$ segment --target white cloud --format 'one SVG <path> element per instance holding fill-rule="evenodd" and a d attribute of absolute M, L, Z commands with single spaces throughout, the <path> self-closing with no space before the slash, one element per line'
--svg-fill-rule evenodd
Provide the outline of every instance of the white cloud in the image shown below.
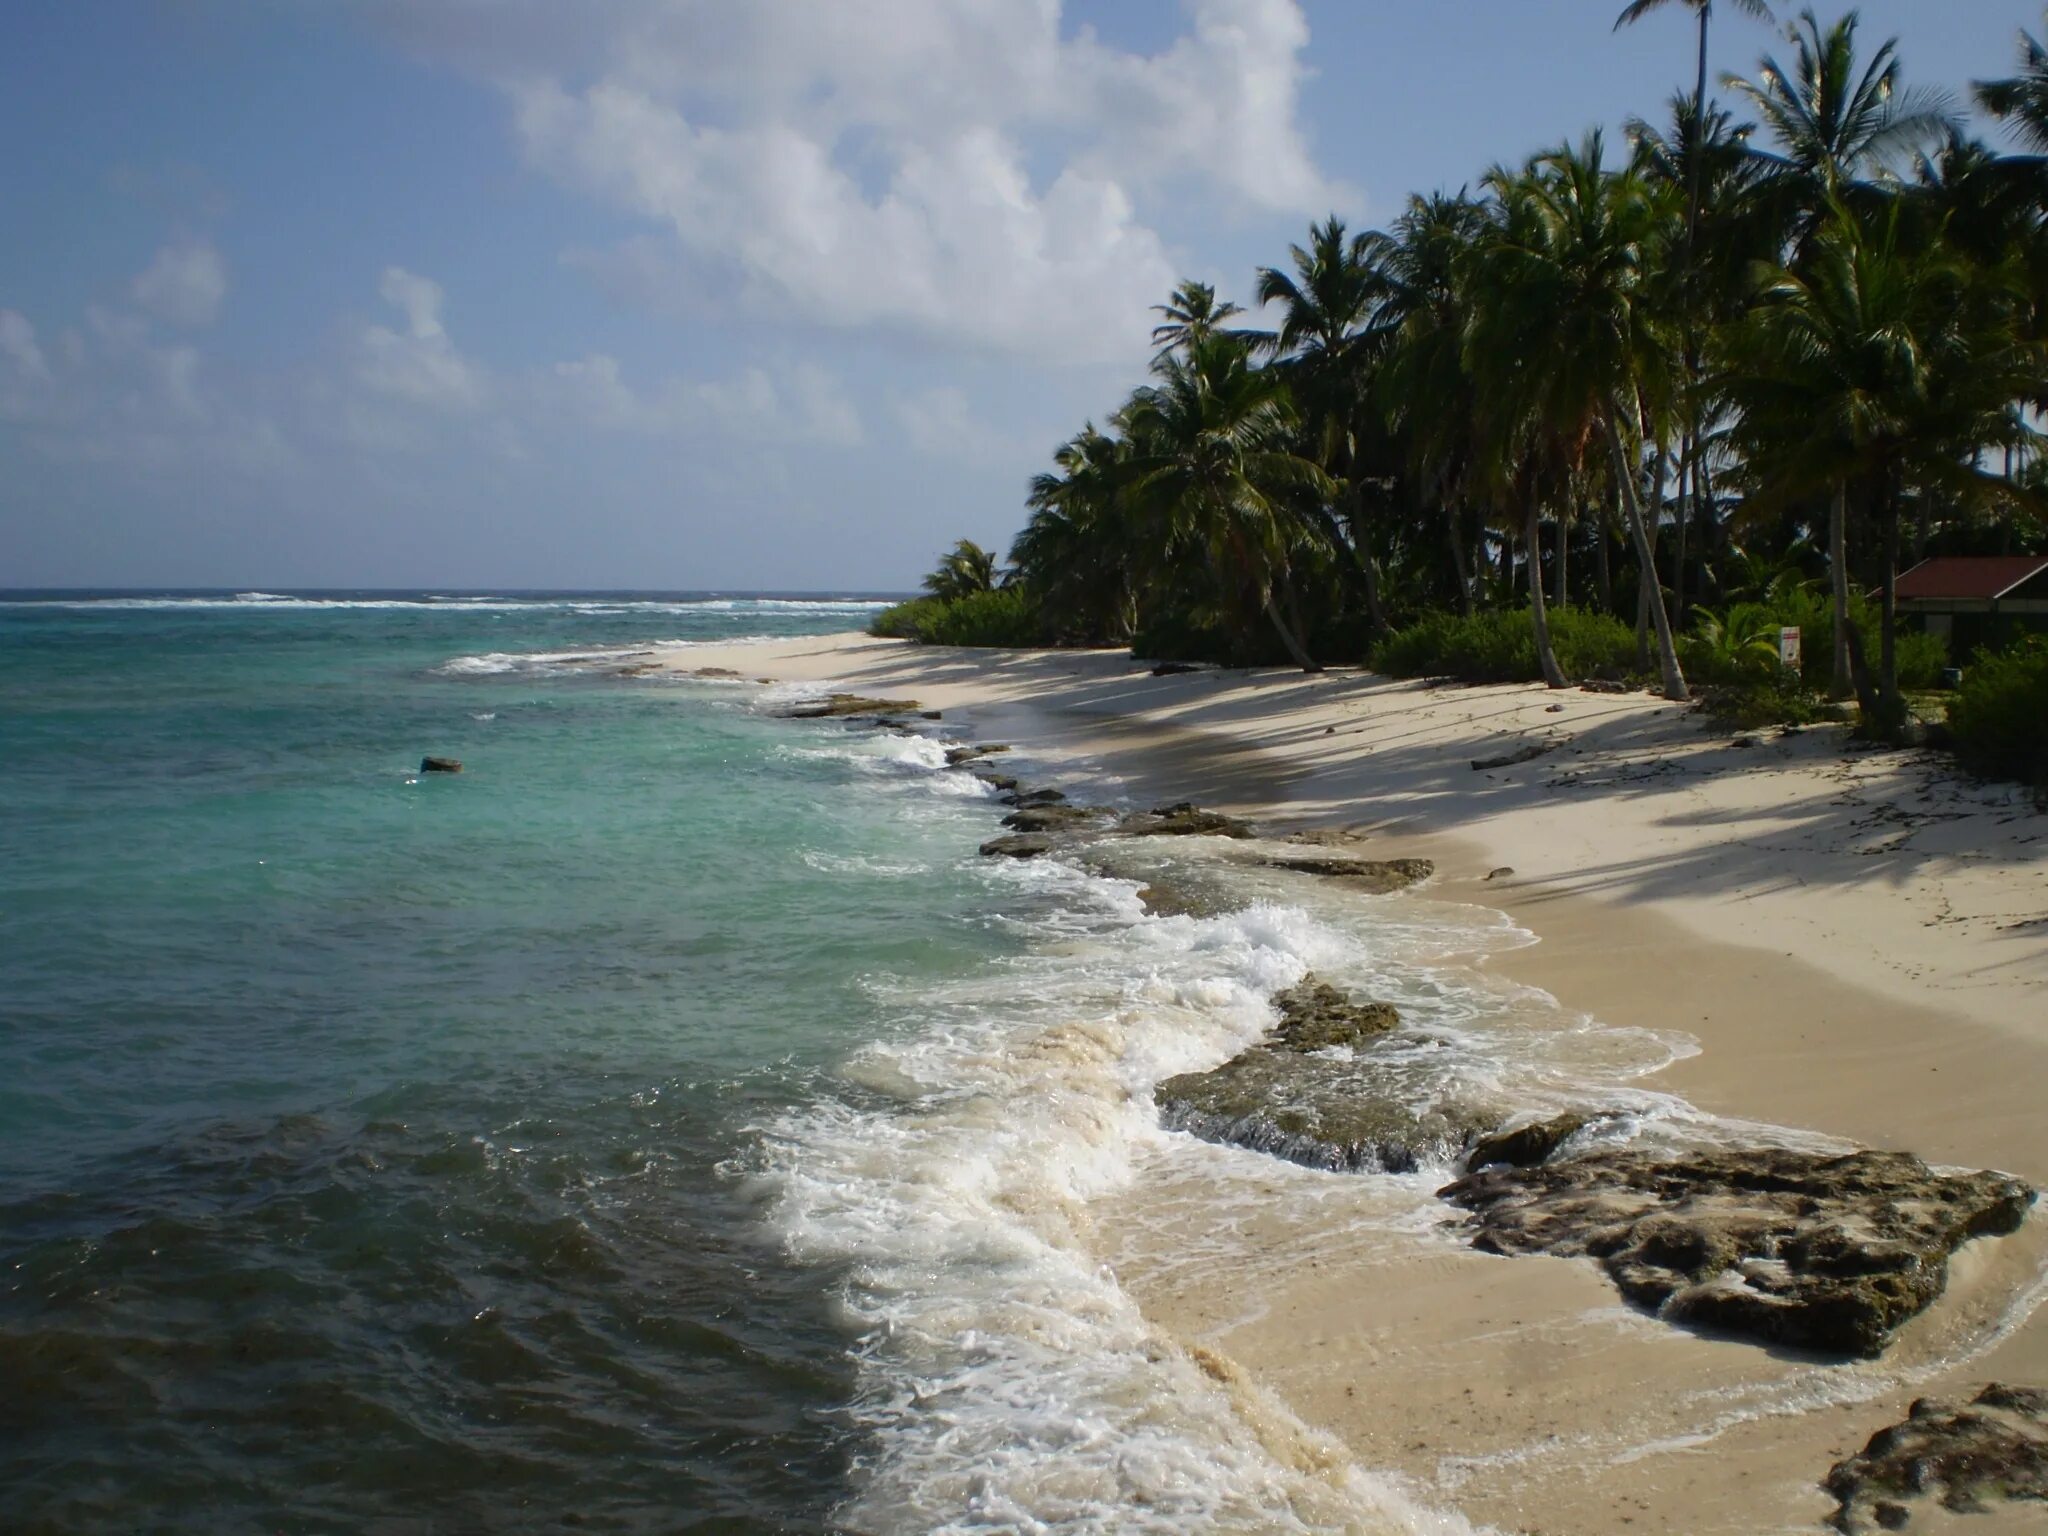
<path fill-rule="evenodd" d="M 858 445 L 865 437 L 859 413 L 835 377 L 813 363 L 775 371 L 755 365 L 729 378 L 697 381 L 673 380 L 651 391 L 637 391 L 623 379 L 618 360 L 602 353 L 558 364 L 534 385 L 536 419 L 545 420 L 564 409 L 594 428 L 657 436 L 696 437 L 711 435 L 755 441 L 801 441 L 844 447 Z"/>
<path fill-rule="evenodd" d="M 406 317 L 403 332 L 375 324 L 364 327 L 357 341 L 356 379 L 374 395 L 439 412 L 464 413 L 476 411 L 483 403 L 486 388 L 481 372 L 458 354 L 440 319 L 444 295 L 439 284 L 394 265 L 385 269 L 379 284 L 379 295 Z"/>
<path fill-rule="evenodd" d="M 217 316 L 228 287 L 225 265 L 218 251 L 207 241 L 183 237 L 159 248 L 148 267 L 131 283 L 132 300 L 160 320 L 182 327 L 197 328 L 211 324 Z"/>
<path fill-rule="evenodd" d="M 1087 29 L 1064 36 L 1058 0 L 639 0 L 565 12 L 537 0 L 445 0 L 386 12 L 411 39 L 499 79 L 513 101 L 518 135 L 530 161 L 569 185 L 665 226 L 681 261 L 680 279 L 736 293 L 758 314 L 838 327 L 884 326 L 941 341 L 1071 361 L 1142 357 L 1149 306 L 1172 288 L 1176 267 L 1139 206 L 1146 197 L 1190 194 L 1257 209 L 1318 214 L 1357 200 L 1318 171 L 1296 119 L 1307 29 L 1295 0 L 1189 0 L 1190 28 L 1168 48 L 1151 56 L 1114 48 Z M 659 268 L 635 245 L 615 265 L 644 276 Z"/>

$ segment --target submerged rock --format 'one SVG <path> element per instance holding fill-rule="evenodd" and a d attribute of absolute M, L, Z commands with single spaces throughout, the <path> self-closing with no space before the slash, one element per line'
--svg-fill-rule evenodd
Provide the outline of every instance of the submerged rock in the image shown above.
<path fill-rule="evenodd" d="M 991 755 L 1009 752 L 1011 748 L 1006 744 L 983 744 L 948 748 L 945 754 L 945 762 L 948 767 L 959 767 L 965 764 Z"/>
<path fill-rule="evenodd" d="M 1884 1529 L 1904 1529 L 1910 1522 L 1912 1501 L 1931 1501 L 1954 1513 L 1984 1513 L 1993 1501 L 2048 1501 L 2048 1389 L 1991 1384 L 1964 1407 L 1925 1398 L 1912 1403 L 1907 1420 L 1876 1432 L 1860 1454 L 1836 1464 L 1822 1485 L 1839 1503 L 1831 1522 L 1845 1534 L 1869 1530 L 1866 1519 Z"/>
<path fill-rule="evenodd" d="M 1001 822 L 1004 826 L 1020 832 L 1072 831 L 1115 814 L 1105 807 L 1073 806 L 1058 804 L 1026 804 L 1006 815 Z"/>
<path fill-rule="evenodd" d="M 1838 1156 L 1762 1149 L 1706 1152 L 1675 1159 L 1628 1151 L 1603 1152 L 1533 1167 L 1496 1166 L 1467 1175 L 1439 1193 L 1469 1211 L 1474 1247 L 1497 1253 L 1595 1257 L 1627 1298 L 1670 1319 L 1832 1353 L 1874 1357 L 1898 1327 L 1929 1305 L 1946 1287 L 1948 1256 L 1967 1239 L 2013 1232 L 2036 1196 L 2030 1186 L 1999 1172 L 1939 1175 L 1910 1154 L 1867 1151 Z"/>
<path fill-rule="evenodd" d="M 1343 881 L 1347 886 L 1367 894 L 1384 894 L 1411 886 L 1432 876 L 1435 868 L 1432 861 L 1423 859 L 1366 860 L 1339 856 L 1305 856 L 1283 855 L 1260 860 L 1267 867 Z"/>
<path fill-rule="evenodd" d="M 1467 1158 L 1468 1169 L 1476 1170 L 1496 1164 L 1527 1168 L 1544 1163 L 1563 1142 L 1590 1123 L 1586 1115 L 1567 1113 L 1508 1131 L 1497 1131 L 1474 1144 Z"/>
<path fill-rule="evenodd" d="M 1313 1167 L 1339 1171 L 1410 1172 L 1425 1161 L 1447 1161 L 1499 1119 L 1497 1110 L 1434 1100 L 1370 1050 L 1398 1029 L 1398 1013 L 1388 1004 L 1355 1000 L 1311 976 L 1273 999 L 1282 1017 L 1273 1037 L 1209 1072 L 1186 1074 L 1163 1081 L 1154 1092 L 1165 1123 L 1209 1140 L 1242 1146 Z M 1329 1046 L 1351 1046 L 1349 1054 L 1330 1053 Z"/>
<path fill-rule="evenodd" d="M 824 701 L 811 701 L 795 705 L 784 711 L 784 717 L 794 719 L 813 719 L 865 715 L 899 715 L 920 713 L 921 705 L 915 700 L 896 700 L 866 697 L 844 693 L 832 693 Z"/>
<path fill-rule="evenodd" d="M 1007 792 L 1006 797 L 1009 803 L 1020 809 L 1038 808 L 1061 805 L 1068 799 L 1064 792 L 1053 788 L 1039 788 L 1028 790 L 1019 789 Z"/>
<path fill-rule="evenodd" d="M 980 844 L 979 853 L 985 856 L 1005 856 L 1022 859 L 1040 856 L 1053 850 L 1055 839 L 1043 833 L 1017 833 L 996 838 Z"/>
<path fill-rule="evenodd" d="M 1311 974 L 1293 987 L 1274 995 L 1273 1001 L 1282 1018 L 1273 1043 L 1279 1048 L 1296 1052 L 1311 1052 L 1337 1046 L 1353 1046 L 1399 1027 L 1399 1014 L 1393 1005 L 1383 1002 L 1357 1002 Z"/>
<path fill-rule="evenodd" d="M 427 756 L 422 758 L 419 771 L 423 773 L 459 773 L 464 770 L 461 761 L 453 758 L 436 756 Z"/>
<path fill-rule="evenodd" d="M 1254 835 L 1249 824 L 1219 812 L 1203 809 L 1189 801 L 1125 816 L 1117 829 L 1120 834 L 1128 836 L 1168 836 L 1207 835 L 1243 839 Z"/>
<path fill-rule="evenodd" d="M 1137 897 L 1150 915 L 1166 917 L 1214 918 L 1241 909 L 1244 904 L 1214 884 L 1189 882 L 1159 876 L 1137 890 Z"/>

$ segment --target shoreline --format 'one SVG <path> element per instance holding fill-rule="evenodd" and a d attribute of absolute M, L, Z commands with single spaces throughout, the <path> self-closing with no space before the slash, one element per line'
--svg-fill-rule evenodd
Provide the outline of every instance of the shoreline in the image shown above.
<path fill-rule="evenodd" d="M 1701 1049 L 1647 1080 L 1712 1112 L 1776 1123 L 2048 1184 L 2048 1136 L 2037 1110 L 2048 1032 L 2048 821 L 2016 792 L 1966 784 L 1914 754 L 1846 753 L 1832 731 L 1734 746 L 1661 701 L 1517 686 L 1433 689 L 1350 673 L 1196 672 L 1155 679 L 1121 653 L 962 653 L 842 636 L 665 653 L 669 673 L 717 665 L 776 682 L 826 683 L 972 715 L 978 740 L 1008 740 L 1147 803 L 1184 798 L 1269 821 L 1366 827 L 1373 857 L 1432 857 L 1440 873 L 1421 896 L 1504 910 L 1540 942 L 1487 955 L 1481 969 L 1613 1025 L 1684 1031 Z M 1831 1505 L 1817 1481 L 1922 1393 L 1965 1397 L 1985 1380 L 2048 1382 L 2048 1324 L 2036 1311 L 2048 1226 L 2038 1214 L 2016 1235 L 1959 1252 L 1949 1292 L 1873 1365 L 1823 1366 L 1665 1326 L 1627 1309 L 1591 1263 L 1443 1252 L 1346 1252 L 1338 1229 L 1281 1213 L 1239 1235 L 1231 1260 L 1190 1276 L 1135 1218 L 1175 1206 L 1199 1222 L 1201 1194 L 1165 1175 L 1108 1200 L 1101 1229 L 1140 1233 L 1103 1252 L 1148 1318 L 1185 1347 L 1224 1359 L 1373 1469 L 1395 1472 L 1425 1500 L 1508 1530 L 1700 1532 L 1816 1529 Z M 1547 754 L 1515 767 L 1476 772 L 1470 759 L 1534 739 L 1555 740 Z M 2022 1529 L 2009 1510 L 1969 1520 L 1970 1530 Z M 1941 1364 L 1965 1340 L 1991 1343 L 1953 1366 Z"/>

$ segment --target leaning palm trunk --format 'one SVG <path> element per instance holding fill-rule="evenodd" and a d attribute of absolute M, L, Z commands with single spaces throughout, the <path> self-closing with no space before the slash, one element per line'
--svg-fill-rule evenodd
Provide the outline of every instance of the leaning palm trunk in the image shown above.
<path fill-rule="evenodd" d="M 1264 591 L 1264 610 L 1292 661 L 1306 673 L 1320 673 L 1324 669 L 1310 655 L 1292 626 L 1287 622 L 1272 586 L 1268 584 Z"/>
<path fill-rule="evenodd" d="M 1633 469 L 1612 414 L 1602 415 L 1602 425 L 1617 478 L 1622 486 L 1625 509 L 1636 547 L 1645 599 L 1655 631 L 1664 697 L 1676 701 L 1687 701 L 1689 694 L 1675 650 L 1675 642 L 1657 578 L 1654 555 L 1633 478 Z"/>
<path fill-rule="evenodd" d="M 1531 499 L 1526 514 L 1527 569 L 1534 639 L 1539 664 L 1545 683 L 1552 688 L 1566 688 L 1568 682 L 1555 656 L 1549 626 L 1541 576 L 1539 524 L 1536 502 Z"/>
<path fill-rule="evenodd" d="M 1466 550 L 1459 509 L 1453 501 L 1445 504 L 1449 546 L 1463 614 L 1469 618 L 1474 612 L 1473 588 L 1475 579 Z"/>
<path fill-rule="evenodd" d="M 1833 660 L 1830 696 L 1837 701 L 1847 699 L 1853 691 L 1850 650 L 1849 592 L 1846 560 L 1847 482 L 1837 482 L 1831 502 L 1829 524 L 1829 555 L 1833 629 Z"/>

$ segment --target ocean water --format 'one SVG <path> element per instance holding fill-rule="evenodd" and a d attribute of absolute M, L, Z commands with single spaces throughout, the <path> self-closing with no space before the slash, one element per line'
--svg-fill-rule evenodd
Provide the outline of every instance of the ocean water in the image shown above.
<path fill-rule="evenodd" d="M 1398 1004 L 1425 1041 L 1400 1068 L 1414 1098 L 1486 1096 L 1513 1109 L 1608 1103 L 1617 1135 L 1695 1141 L 1726 1129 L 1638 1083 L 1686 1041 L 1608 1028 L 1487 978 L 1469 958 L 1527 940 L 1496 913 L 1407 898 L 1337 898 L 1308 878 L 1237 871 L 1246 905 L 1216 918 L 1150 916 L 1136 894 L 1148 878 L 1217 876 L 1199 847 L 1131 851 L 1127 870 L 977 858 L 1003 811 L 976 779 L 943 765 L 949 720 L 916 737 L 776 717 L 789 689 L 636 675 L 642 661 L 704 642 L 857 628 L 878 600 L 646 594 L 236 594 L 16 595 L 0 605 L 0 1530 L 24 1532 L 1401 1532 L 1464 1531 L 1154 1330 L 1118 1284 L 1091 1210 L 1161 1158 L 1195 1157 L 1218 1202 L 1271 1199 L 1277 1164 L 1163 1131 L 1150 1092 L 1167 1075 L 1217 1065 L 1270 1027 L 1270 994 L 1311 972 Z M 1429 1192 L 1445 1168 L 1386 1182 L 1386 1241 L 1442 1241 Z M 461 776 L 418 774 L 426 753 L 462 758 Z"/>

